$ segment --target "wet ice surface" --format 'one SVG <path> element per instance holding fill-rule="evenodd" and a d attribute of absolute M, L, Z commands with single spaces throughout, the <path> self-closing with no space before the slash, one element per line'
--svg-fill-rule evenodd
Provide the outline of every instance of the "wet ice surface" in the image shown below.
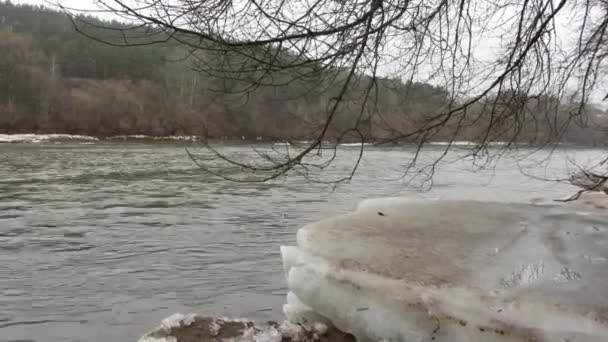
<path fill-rule="evenodd" d="M 359 341 L 488 341 L 605 341 L 608 337 L 608 251 L 608 194 L 593 194 L 582 203 L 563 205 L 543 206 L 470 201 L 437 201 L 409 202 L 392 200 L 367 201 L 353 213 L 320 221 L 302 228 L 297 235 L 297 247 L 283 247 L 283 255 L 290 293 L 285 311 L 291 320 L 299 320 L 299 306 L 307 315 L 311 311 L 328 319 L 343 331 L 354 334 Z"/>
<path fill-rule="evenodd" d="M 513 160 L 506 160 L 489 173 L 468 173 L 464 163 L 445 164 L 436 176 L 434 190 L 428 194 L 411 191 L 397 179 L 413 150 L 369 148 L 356 179 L 350 184 L 335 189 L 294 177 L 268 184 L 234 184 L 214 179 L 196 169 L 181 146 L 132 144 L 92 145 L 41 145 L 0 145 L 0 309 L 0 341 L 30 340 L 35 341 L 133 341 L 174 312 L 195 312 L 217 316 L 248 317 L 259 320 L 280 319 L 286 291 L 279 246 L 295 244 L 296 230 L 308 223 L 351 211 L 361 200 L 372 197 L 407 196 L 417 201 L 421 198 L 472 198 L 506 201 L 539 198 L 556 198 L 569 195 L 575 188 L 532 180 L 521 175 Z M 575 150 L 567 152 L 585 159 L 600 155 L 600 151 Z M 601 255 L 586 253 L 585 260 L 600 265 L 605 261 Z M 333 172 L 344 171 L 349 166 L 340 158 Z M 548 171 L 560 175 L 564 163 L 556 163 Z M 225 147 L 246 156 L 250 151 L 242 147 Z M 344 149 L 344 159 L 357 155 L 358 150 Z M 442 151 L 429 151 L 424 158 L 430 159 Z M 534 169 L 544 172 L 542 165 Z"/>

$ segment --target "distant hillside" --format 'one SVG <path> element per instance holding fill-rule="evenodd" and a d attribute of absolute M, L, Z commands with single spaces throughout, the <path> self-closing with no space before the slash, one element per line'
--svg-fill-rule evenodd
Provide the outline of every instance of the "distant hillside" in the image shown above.
<path fill-rule="evenodd" d="M 60 12 L 41 7 L 17 5 L 0 1 L 0 129 L 0 133 L 63 133 L 101 136 L 139 134 L 158 136 L 179 135 L 202 135 L 214 138 L 223 137 L 262 138 L 266 140 L 307 139 L 315 135 L 326 116 L 328 102 L 340 89 L 313 66 L 306 70 L 306 76 L 293 80 L 293 74 L 302 71 L 275 72 L 261 80 L 269 85 L 249 89 L 239 80 L 227 80 L 225 75 L 211 75 L 194 70 L 201 57 L 208 63 L 241 63 L 229 56 L 207 52 L 191 55 L 180 44 L 170 43 L 125 48 L 99 43 L 76 32 L 70 19 Z M 404 131 L 413 131 L 448 101 L 448 91 L 428 84 L 385 79 L 378 82 L 378 92 L 373 93 L 361 115 L 362 98 L 371 80 L 361 76 L 347 93 L 347 100 L 337 113 L 329 130 L 328 139 L 337 138 L 356 123 L 366 138 L 389 139 Z M 458 129 L 449 125 L 432 135 L 428 140 L 500 140 L 509 135 L 504 132 L 521 131 L 520 141 L 537 142 L 554 139 L 555 132 L 544 122 L 500 123 L 500 131 L 487 132 L 488 118 L 484 117 L 484 107 L 480 105 L 472 113 L 470 122 L 459 123 Z M 588 144 L 608 141 L 606 131 L 574 125 L 564 137 L 567 141 Z M 80 17 L 91 24 L 89 29 L 99 26 L 128 27 L 116 22 L 104 22 L 91 17 Z M 110 40 L 121 38 L 110 30 L 95 30 L 95 36 Z M 132 28 L 132 36 L 146 36 L 146 28 Z M 608 127 L 604 116 L 598 110 L 594 120 Z M 287 52 L 281 52 L 272 58 L 295 58 Z M 336 81 L 342 79 L 344 71 L 333 70 Z M 260 51 L 260 59 L 267 58 L 269 51 Z"/>

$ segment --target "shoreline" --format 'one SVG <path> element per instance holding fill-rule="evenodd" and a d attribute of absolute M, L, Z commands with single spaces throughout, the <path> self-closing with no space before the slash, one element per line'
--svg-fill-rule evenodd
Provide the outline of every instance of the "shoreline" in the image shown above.
<path fill-rule="evenodd" d="M 270 144 L 275 146 L 298 147 L 307 146 L 312 141 L 289 141 L 282 139 L 266 139 L 259 137 L 252 139 L 243 137 L 239 138 L 235 137 L 207 138 L 191 135 L 160 136 L 140 135 L 142 134 L 107 136 L 95 136 L 78 134 L 56 133 L 43 134 L 35 133 L 12 133 L 8 134 L 2 133 L 0 137 L 0 144 L 13 144 L 78 143 L 84 145 L 121 143 L 172 144 L 186 143 L 191 144 L 211 145 L 222 144 L 237 145 Z M 606 146 L 589 145 L 561 142 L 546 144 L 510 143 L 497 141 L 495 142 L 485 142 L 486 146 L 493 147 L 531 147 L 558 146 L 576 148 L 605 148 Z M 440 141 L 432 141 L 423 144 L 427 146 L 459 148 L 475 147 L 481 143 L 473 141 L 454 141 L 450 142 Z M 403 142 L 389 143 L 378 141 L 363 142 L 364 147 L 418 146 L 412 142 Z M 322 143 L 329 146 L 352 147 L 357 148 L 361 147 L 362 142 L 344 142 L 338 143 L 331 141 L 325 141 Z"/>

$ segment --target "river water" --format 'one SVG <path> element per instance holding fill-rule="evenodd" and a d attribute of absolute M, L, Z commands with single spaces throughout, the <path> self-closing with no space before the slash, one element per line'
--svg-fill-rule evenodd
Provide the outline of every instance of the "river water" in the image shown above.
<path fill-rule="evenodd" d="M 337 187 L 313 182 L 298 176 L 261 184 L 237 184 L 218 179 L 203 172 L 190 160 L 183 146 L 151 144 L 0 144 L 0 341 L 66 342 L 71 341 L 133 341 L 159 323 L 161 319 L 175 312 L 247 317 L 262 320 L 280 318 L 285 291 L 278 246 L 294 244 L 296 230 L 306 223 L 352 210 L 359 201 L 370 197 L 407 196 L 418 198 L 468 198 L 499 201 L 551 200 L 569 195 L 575 190 L 568 185 L 535 179 L 524 172 L 543 177 L 564 177 L 567 170 L 566 155 L 585 163 L 601 157 L 601 151 L 578 149 L 553 150 L 551 162 L 546 160 L 549 151 L 542 151 L 521 162 L 521 156 L 534 151 L 523 149 L 514 156 L 506 156 L 495 165 L 480 171 L 472 170 L 470 159 L 447 158 L 437 169 L 432 190 L 424 191 L 399 177 L 414 154 L 411 148 L 368 148 L 357 174 L 351 182 Z M 324 175 L 331 176 L 345 173 L 359 150 L 344 147 L 334 165 Z M 241 146 L 224 146 L 224 150 L 246 158 L 255 156 L 251 149 Z M 441 155 L 441 146 L 422 153 L 421 164 Z"/>

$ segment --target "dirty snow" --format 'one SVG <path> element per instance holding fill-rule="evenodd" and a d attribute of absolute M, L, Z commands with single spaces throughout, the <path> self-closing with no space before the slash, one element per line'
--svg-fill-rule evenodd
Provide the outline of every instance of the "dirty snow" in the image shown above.
<path fill-rule="evenodd" d="M 209 331 L 211 336 L 216 336 L 219 334 L 222 327 L 221 321 L 219 321 L 214 319 L 209 325 Z"/>
<path fill-rule="evenodd" d="M 258 332 L 254 335 L 253 340 L 255 342 L 281 342 L 282 338 L 282 336 L 280 332 L 274 327 L 269 327 L 267 328 L 262 330 Z"/>
<path fill-rule="evenodd" d="M 226 342 L 280 342 L 284 339 L 289 339 L 295 342 L 308 342 L 317 341 L 328 332 L 329 327 L 325 323 L 313 322 L 307 324 L 293 323 L 288 321 L 284 321 L 279 324 L 273 323 L 269 323 L 262 325 L 255 325 L 253 321 L 241 319 L 205 318 L 194 315 L 195 314 L 184 315 L 177 313 L 163 320 L 161 325 L 141 338 L 138 342 L 178 342 L 175 337 L 169 335 L 181 329 L 194 329 L 193 333 L 207 334 L 211 336 L 216 340 Z M 211 320 L 206 329 L 199 325 L 191 326 L 197 317 L 200 321 Z M 228 323 L 241 323 L 235 328 L 234 324 L 228 331 L 224 332 L 220 329 Z"/>

